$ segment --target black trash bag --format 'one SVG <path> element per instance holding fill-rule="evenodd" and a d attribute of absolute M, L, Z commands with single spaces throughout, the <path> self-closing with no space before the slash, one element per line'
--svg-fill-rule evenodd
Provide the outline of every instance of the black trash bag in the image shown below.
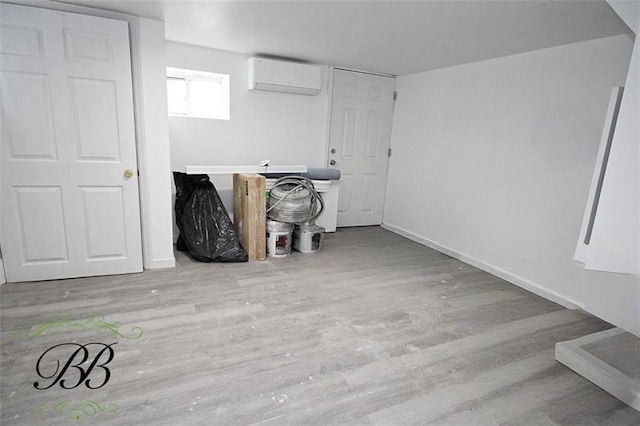
<path fill-rule="evenodd" d="M 189 175 L 179 172 L 174 172 L 174 179 L 176 187 L 175 213 L 177 226 L 180 232 L 176 246 L 177 250 L 189 252 L 194 259 L 203 262 L 246 262 L 248 258 L 247 254 L 241 246 L 230 218 L 213 184 L 207 174 Z"/>

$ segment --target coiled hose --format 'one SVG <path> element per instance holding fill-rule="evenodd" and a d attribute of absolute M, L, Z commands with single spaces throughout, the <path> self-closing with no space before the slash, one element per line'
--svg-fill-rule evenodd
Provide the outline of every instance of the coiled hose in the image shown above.
<path fill-rule="evenodd" d="M 320 194 L 316 191 L 312 181 L 306 177 L 296 176 L 286 176 L 277 180 L 269 193 L 267 212 L 269 218 L 276 221 L 288 223 L 301 223 L 314 221 L 324 211 L 324 202 Z"/>

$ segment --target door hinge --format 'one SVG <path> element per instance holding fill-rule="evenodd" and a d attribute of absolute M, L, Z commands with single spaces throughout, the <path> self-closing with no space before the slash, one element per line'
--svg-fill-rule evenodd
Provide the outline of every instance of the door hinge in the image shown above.
<path fill-rule="evenodd" d="M 388 150 L 388 157 L 391 157 L 391 153 L 392 151 L 390 147 Z"/>
<path fill-rule="evenodd" d="M 394 91 L 393 98 L 394 101 L 398 100 L 397 99 L 398 92 L 396 91 Z"/>

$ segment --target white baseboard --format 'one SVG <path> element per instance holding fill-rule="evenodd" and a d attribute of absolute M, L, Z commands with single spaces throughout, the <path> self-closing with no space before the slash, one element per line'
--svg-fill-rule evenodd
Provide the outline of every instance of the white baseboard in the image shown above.
<path fill-rule="evenodd" d="M 172 258 L 158 259 L 153 259 L 148 262 L 145 263 L 144 268 L 147 269 L 155 269 L 168 268 L 172 268 L 176 266 L 175 257 L 170 257 Z"/>
<path fill-rule="evenodd" d="M 541 285 L 485 262 L 462 253 L 431 240 L 418 235 L 412 232 L 397 226 L 384 223 L 381 226 L 385 229 L 433 249 L 478 268 L 520 287 L 537 295 L 545 298 L 569 309 L 583 309 L 583 305 Z"/>

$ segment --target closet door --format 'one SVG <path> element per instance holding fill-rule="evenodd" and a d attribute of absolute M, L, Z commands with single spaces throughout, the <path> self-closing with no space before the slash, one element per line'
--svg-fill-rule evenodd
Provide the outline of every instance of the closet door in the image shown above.
<path fill-rule="evenodd" d="M 0 233 L 7 280 L 13 282 L 138 272 L 142 270 L 141 240 L 128 25 L 124 22 L 22 6 L 0 4 L 0 92 L 2 125 L 1 178 L 2 215 Z"/>

